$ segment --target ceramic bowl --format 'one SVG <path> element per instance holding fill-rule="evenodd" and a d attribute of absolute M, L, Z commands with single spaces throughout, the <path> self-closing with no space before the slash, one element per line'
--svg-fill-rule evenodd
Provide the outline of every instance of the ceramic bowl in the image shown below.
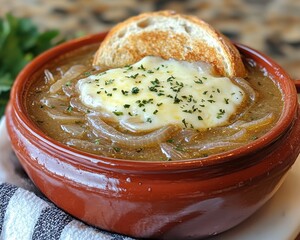
<path fill-rule="evenodd" d="M 141 162 L 112 159 L 83 152 L 66 146 L 48 137 L 30 120 L 24 103 L 29 86 L 33 83 L 31 76 L 47 63 L 62 54 L 83 46 L 100 42 L 106 37 L 104 33 L 74 40 L 56 47 L 42 54 L 25 67 L 16 80 L 12 90 L 10 102 L 6 112 L 7 126 L 13 148 L 23 167 L 36 186 L 53 202 L 59 207 L 82 221 L 106 230 L 140 238 L 180 239 L 201 238 L 220 233 L 237 225 L 246 219 L 271 198 L 281 184 L 287 172 L 293 164 L 300 151 L 300 119 L 295 85 L 286 72 L 269 58 L 251 48 L 237 44 L 239 51 L 245 56 L 254 60 L 271 74 L 283 93 L 284 107 L 281 117 L 275 127 L 265 135 L 251 143 L 237 149 L 205 158 L 173 162 Z"/>

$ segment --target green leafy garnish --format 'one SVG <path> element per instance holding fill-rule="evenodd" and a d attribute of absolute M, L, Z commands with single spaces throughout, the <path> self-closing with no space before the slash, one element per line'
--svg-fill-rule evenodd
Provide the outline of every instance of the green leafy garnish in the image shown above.
<path fill-rule="evenodd" d="M 57 30 L 51 30 L 40 32 L 35 24 L 30 19 L 22 18 L 17 18 L 10 14 L 7 14 L 4 18 L 0 18 L 0 118 L 4 113 L 5 107 L 8 101 L 11 87 L 16 77 L 23 67 L 37 55 L 62 41 L 61 39 L 58 39 L 59 33 Z"/>

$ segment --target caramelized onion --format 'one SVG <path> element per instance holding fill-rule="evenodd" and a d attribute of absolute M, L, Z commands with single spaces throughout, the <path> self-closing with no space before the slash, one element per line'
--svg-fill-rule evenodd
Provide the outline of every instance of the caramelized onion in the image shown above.
<path fill-rule="evenodd" d="M 55 93 L 59 91 L 62 87 L 64 85 L 69 81 L 70 81 L 78 76 L 87 69 L 86 68 L 86 67 L 82 65 L 74 65 L 65 73 L 64 74 L 62 78 L 58 80 L 53 84 L 51 85 L 50 90 L 49 88 L 50 93 Z"/>
<path fill-rule="evenodd" d="M 228 141 L 218 141 L 214 142 L 207 142 L 203 143 L 203 142 L 198 143 L 186 146 L 185 148 L 191 150 L 213 150 L 226 147 L 226 149 L 240 146 L 242 145 L 241 143 L 237 143 Z"/>
<path fill-rule="evenodd" d="M 237 132 L 230 136 L 225 137 L 223 140 L 224 141 L 237 141 L 244 140 L 246 139 L 246 135 L 247 131 L 246 129 L 241 129 L 241 130 Z"/>
<path fill-rule="evenodd" d="M 66 125 L 61 125 L 61 129 L 65 132 L 73 136 L 77 137 L 81 137 L 83 136 L 85 132 L 85 128 L 82 128 L 84 127 L 77 125 L 79 124 L 64 124 Z"/>
<path fill-rule="evenodd" d="M 71 97 L 75 95 L 76 93 L 74 85 L 72 84 L 73 85 L 68 86 L 70 85 L 64 85 L 62 86 L 62 90 L 66 96 L 70 98 Z"/>
<path fill-rule="evenodd" d="M 151 130 L 146 128 L 150 125 L 146 123 L 139 117 L 129 117 L 131 118 L 124 119 L 120 121 L 120 124 L 125 130 L 133 132 L 142 131 L 141 129 L 146 130 L 144 131 L 148 131 Z"/>
<path fill-rule="evenodd" d="M 92 110 L 84 105 L 79 99 L 80 98 L 71 98 L 70 103 L 70 105 L 78 111 L 81 112 L 85 113 L 89 113 L 93 111 Z"/>
<path fill-rule="evenodd" d="M 274 114 L 272 113 L 270 113 L 265 116 L 259 119 L 252 121 L 244 123 L 239 126 L 241 128 L 246 128 L 248 130 L 256 130 L 265 126 L 271 123 L 274 119 Z"/>
<path fill-rule="evenodd" d="M 162 152 L 166 155 L 167 159 L 172 160 L 176 160 L 187 159 L 191 157 L 185 152 L 181 150 L 178 150 L 173 144 L 167 143 L 161 143 L 160 146 Z"/>
<path fill-rule="evenodd" d="M 40 100 L 41 104 L 50 108 L 54 108 L 60 110 L 58 111 L 63 111 L 68 107 L 68 103 L 67 102 L 57 98 L 51 97 L 45 97 Z"/>
<path fill-rule="evenodd" d="M 84 120 L 84 116 L 82 115 L 76 114 L 70 115 L 62 113 L 59 111 L 55 109 L 46 109 L 45 111 L 48 115 L 50 117 L 55 120 L 65 123 L 70 123 L 83 122 Z"/>
<path fill-rule="evenodd" d="M 242 124 L 246 123 L 246 121 L 238 120 L 229 125 L 227 127 L 231 129 L 235 129 L 238 130 Z"/>
<path fill-rule="evenodd" d="M 55 81 L 53 74 L 47 69 L 45 71 L 44 69 L 45 79 L 45 84 L 52 83 Z"/>
<path fill-rule="evenodd" d="M 177 139 L 176 142 L 177 143 L 181 143 L 185 142 L 188 143 L 194 139 L 199 133 L 197 130 L 191 129 L 182 129 L 182 130 L 177 133 L 179 134 L 175 134 L 177 135 L 172 138 Z"/>
<path fill-rule="evenodd" d="M 245 79 L 237 77 L 238 78 L 234 78 L 234 81 L 244 89 L 247 93 L 249 97 L 252 101 L 253 102 L 257 98 L 257 94 L 253 88 L 251 86 Z"/>
<path fill-rule="evenodd" d="M 53 94 L 48 97 L 52 98 L 57 99 L 67 103 L 69 100 L 69 99 L 66 95 L 58 94 Z"/>
<path fill-rule="evenodd" d="M 87 119 L 89 124 L 100 136 L 120 145 L 129 147 L 134 148 L 144 147 L 148 147 L 156 145 L 161 142 L 163 142 L 170 138 L 178 129 L 178 127 L 173 125 L 169 125 L 156 130 L 144 135 L 135 136 L 126 134 L 118 131 L 114 128 L 103 121 L 98 115 L 94 114 L 88 114 Z"/>

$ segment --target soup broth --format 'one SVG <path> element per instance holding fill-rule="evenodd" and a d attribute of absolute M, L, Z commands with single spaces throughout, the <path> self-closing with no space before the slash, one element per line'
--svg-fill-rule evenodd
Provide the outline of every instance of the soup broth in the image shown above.
<path fill-rule="evenodd" d="M 180 126 L 169 124 L 156 129 L 152 129 L 141 131 L 134 131 L 119 123 L 115 117 L 99 108 L 93 108 L 83 103 L 79 96 L 77 82 L 92 75 L 104 73 L 107 69 L 93 68 L 92 63 L 92 57 L 99 45 L 84 47 L 61 56 L 46 66 L 34 75 L 34 84 L 29 88 L 26 106 L 31 118 L 42 131 L 50 137 L 67 145 L 91 153 L 114 158 L 147 161 L 171 161 L 206 157 L 236 148 L 251 142 L 261 137 L 275 125 L 279 118 L 283 107 L 282 94 L 278 87 L 266 73 L 250 60 L 245 63 L 249 73 L 245 79 L 230 79 L 234 84 L 240 87 L 247 96 L 243 103 L 229 119 L 226 123 L 211 127 L 196 129 L 185 123 L 189 121 L 186 118 Z M 124 99 L 124 106 L 126 109 L 126 103 Z M 115 115 L 121 113 L 115 111 Z"/>

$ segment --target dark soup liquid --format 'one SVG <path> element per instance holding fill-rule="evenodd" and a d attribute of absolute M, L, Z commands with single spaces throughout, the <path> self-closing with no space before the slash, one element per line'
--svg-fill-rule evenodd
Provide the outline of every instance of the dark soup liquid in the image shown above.
<path fill-rule="evenodd" d="M 114 158 L 147 161 L 172 161 L 205 157 L 234 149 L 258 139 L 270 130 L 279 119 L 283 106 L 282 94 L 278 87 L 270 77 L 252 61 L 245 61 L 248 72 L 248 76 L 244 79 L 239 78 L 231 79 L 216 79 L 213 72 L 207 64 L 203 63 L 196 67 L 183 62 L 186 72 L 197 71 L 200 65 L 202 73 L 193 80 L 196 87 L 203 90 L 192 91 L 194 87 L 178 73 L 174 65 L 178 63 L 154 59 L 146 60 L 138 65 L 126 66 L 118 70 L 122 75 L 107 69 L 92 66 L 92 58 L 99 45 L 91 45 L 71 52 L 59 57 L 47 65 L 33 76 L 35 80 L 29 90 L 26 106 L 31 118 L 43 132 L 52 138 L 69 146 L 90 153 Z M 229 81 L 234 90 L 227 91 Z M 211 86 L 212 81 L 224 84 Z M 146 77 L 153 77 L 146 83 Z"/>

